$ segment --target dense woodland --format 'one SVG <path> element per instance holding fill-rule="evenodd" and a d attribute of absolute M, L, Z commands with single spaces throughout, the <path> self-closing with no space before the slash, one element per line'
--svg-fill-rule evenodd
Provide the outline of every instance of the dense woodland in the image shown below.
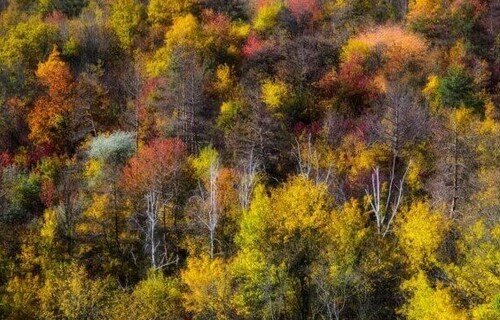
<path fill-rule="evenodd" d="M 0 0 L 0 319 L 337 319 L 500 320 L 500 34 L 500 1 L 493 0 Z"/>

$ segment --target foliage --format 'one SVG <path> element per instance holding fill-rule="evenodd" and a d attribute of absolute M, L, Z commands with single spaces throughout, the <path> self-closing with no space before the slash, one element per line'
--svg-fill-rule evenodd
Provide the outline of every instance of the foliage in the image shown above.
<path fill-rule="evenodd" d="M 463 106 L 478 110 L 482 107 L 482 102 L 478 95 L 474 85 L 473 80 L 462 68 L 456 67 L 451 67 L 448 71 L 447 75 L 440 82 L 437 90 L 440 96 L 440 100 L 443 105 L 452 108 Z"/>
<path fill-rule="evenodd" d="M 126 299 L 120 303 L 124 304 L 125 311 L 120 310 L 117 312 L 126 312 L 128 317 L 136 319 L 162 319 L 170 317 L 177 318 L 181 317 L 181 310 L 180 306 L 182 301 L 181 291 L 177 280 L 168 278 L 156 271 L 150 271 L 146 279 L 138 283 L 131 295 L 130 300 Z"/>
<path fill-rule="evenodd" d="M 74 84 L 68 65 L 61 60 L 59 52 L 55 46 L 47 61 L 39 65 L 36 74 L 41 84 L 47 87 L 47 95 L 41 97 L 35 102 L 35 106 L 28 116 L 28 123 L 31 131 L 30 138 L 38 145 L 52 146 L 58 150 L 60 150 L 67 146 L 71 140 L 67 133 L 72 129 L 72 114 L 75 108 L 74 102 L 72 96 Z"/>
<path fill-rule="evenodd" d="M 173 55 L 176 49 L 182 50 L 184 48 L 190 48 L 197 49 L 203 46 L 201 35 L 201 30 L 200 25 L 196 17 L 191 14 L 187 14 L 187 15 L 176 18 L 171 28 L 166 32 L 165 37 L 164 46 L 160 48 L 156 51 L 152 61 L 147 66 L 149 75 L 154 76 L 164 75 L 169 69 L 173 59 Z"/>
<path fill-rule="evenodd" d="M 399 319 L 498 319 L 500 312 L 499 230 L 500 194 L 500 131 L 499 92 L 500 30 L 498 1 L 463 0 L 0 0 L 0 319 Z"/>
<path fill-rule="evenodd" d="M 39 4 L 39 10 L 44 14 L 49 14 L 55 11 L 59 11 L 65 14 L 70 17 L 74 17 L 79 15 L 82 9 L 88 4 L 88 0 L 38 0 Z"/>
<path fill-rule="evenodd" d="M 174 18 L 189 12 L 195 3 L 197 2 L 192 0 L 151 0 L 148 5 L 148 18 L 152 24 L 162 24 L 167 25 L 171 23 L 174 19 Z"/>
<path fill-rule="evenodd" d="M 92 139 L 89 151 L 89 157 L 97 159 L 100 161 L 114 165 L 124 164 L 133 154 L 135 150 L 134 137 L 132 133 L 124 132 L 113 132 L 112 134 L 106 135 L 100 135 Z"/>
<path fill-rule="evenodd" d="M 281 0 L 273 0 L 275 1 L 270 1 L 266 4 L 264 4 L 258 9 L 255 17 L 253 23 L 255 30 L 262 32 L 273 28 L 278 22 L 278 16 L 283 8 L 283 4 Z"/>
<path fill-rule="evenodd" d="M 193 258 L 189 260 L 186 270 L 182 274 L 182 281 L 187 286 L 188 290 L 184 296 L 187 310 L 196 314 L 195 318 L 214 317 L 218 319 L 229 319 L 231 290 L 230 283 L 230 273 L 221 259 L 217 258 L 211 260 L 206 256 L 199 258 Z"/>
<path fill-rule="evenodd" d="M 51 45 L 57 38 L 58 33 L 57 29 L 53 26 L 43 22 L 39 17 L 34 16 L 12 26 L 6 30 L 2 43 L 0 45 L 0 58 L 1 64 L 9 68 L 14 68 L 19 63 L 24 63 L 29 68 L 34 68 L 38 62 L 43 60 L 52 49 Z"/>
<path fill-rule="evenodd" d="M 148 145 L 142 148 L 129 162 L 123 173 L 123 182 L 125 187 L 133 193 L 139 193 L 144 192 L 150 188 L 160 187 L 170 179 L 171 179 L 181 170 L 185 159 L 186 153 L 185 145 L 177 139 L 159 139 L 153 141 Z"/>
<path fill-rule="evenodd" d="M 277 110 L 285 104 L 289 94 L 286 84 L 279 82 L 274 82 L 266 79 L 262 85 L 262 101 L 273 110 Z"/>
<path fill-rule="evenodd" d="M 415 277 L 407 281 L 403 285 L 403 289 L 409 291 L 411 296 L 408 304 L 402 308 L 401 313 L 409 319 L 453 319 L 467 319 L 466 314 L 456 308 L 451 296 L 450 290 L 447 288 L 443 288 L 442 285 L 438 284 L 437 288 L 433 288 L 423 272 L 419 272 Z"/>
<path fill-rule="evenodd" d="M 122 45 L 126 49 L 130 49 L 133 44 L 135 36 L 139 33 L 141 24 L 144 19 L 144 8 L 141 3 L 134 0 L 121 0 L 114 3 L 112 8 L 111 19 L 110 17 L 111 24 L 117 35 Z"/>
<path fill-rule="evenodd" d="M 406 254 L 410 268 L 425 268 L 437 263 L 437 252 L 441 245 L 447 230 L 447 222 L 440 212 L 432 211 L 428 204 L 424 203 L 414 203 L 407 211 L 402 214 L 396 233 L 404 253 Z"/>

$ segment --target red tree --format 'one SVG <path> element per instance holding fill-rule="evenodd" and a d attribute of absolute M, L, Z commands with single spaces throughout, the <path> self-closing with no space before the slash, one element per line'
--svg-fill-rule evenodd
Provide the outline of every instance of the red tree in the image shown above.
<path fill-rule="evenodd" d="M 321 15 L 321 11 L 320 6 L 317 0 L 287 0 L 287 7 L 298 22 L 302 22 L 307 21 L 313 22 L 319 19 Z"/>
<path fill-rule="evenodd" d="M 172 182 L 178 178 L 180 172 L 184 165 L 187 155 L 186 148 L 183 142 L 178 139 L 156 139 L 143 148 L 133 157 L 125 168 L 123 174 L 123 184 L 126 191 L 133 195 L 139 195 L 151 190 L 163 193 L 168 192 L 167 188 L 172 186 Z"/>

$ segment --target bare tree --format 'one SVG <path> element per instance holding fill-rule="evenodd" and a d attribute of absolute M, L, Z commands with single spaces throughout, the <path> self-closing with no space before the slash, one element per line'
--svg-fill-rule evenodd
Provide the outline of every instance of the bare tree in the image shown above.
<path fill-rule="evenodd" d="M 176 48 L 171 65 L 167 75 L 167 89 L 165 99 L 164 109 L 172 114 L 174 119 L 173 127 L 175 135 L 183 141 L 187 146 L 190 152 L 195 152 L 198 146 L 200 136 L 203 132 L 202 126 L 203 124 L 202 120 L 204 105 L 204 97 L 203 93 L 204 89 L 205 72 L 203 66 L 194 52 L 186 48 Z"/>
<path fill-rule="evenodd" d="M 150 189 L 144 197 L 146 206 L 143 215 L 134 217 L 135 223 L 139 230 L 143 234 L 144 240 L 144 249 L 147 254 L 150 265 L 151 268 L 157 270 L 178 262 L 178 256 L 174 257 L 168 253 L 165 236 L 161 234 L 161 222 L 162 210 L 165 210 L 165 204 L 169 200 L 162 200 L 161 194 L 156 190 Z"/>
<path fill-rule="evenodd" d="M 138 64 L 137 64 L 132 67 L 127 69 L 126 72 L 121 73 L 119 79 L 118 79 L 123 91 L 125 92 L 127 99 L 126 99 L 128 115 L 125 119 L 126 124 L 132 127 L 135 132 L 136 152 L 139 150 L 139 141 L 140 139 L 139 132 L 141 124 L 140 113 L 140 106 L 139 99 L 141 94 L 141 90 L 144 84 L 144 80 L 140 70 Z"/>
<path fill-rule="evenodd" d="M 218 181 L 220 169 L 220 160 L 217 154 L 209 165 L 205 183 L 199 180 L 199 193 L 191 198 L 191 202 L 194 206 L 194 215 L 199 224 L 205 228 L 208 232 L 209 252 L 210 257 L 213 258 L 215 254 L 216 233 L 220 218 L 220 214 L 218 204 Z"/>
<path fill-rule="evenodd" d="M 389 185 L 390 184 L 389 190 L 384 201 L 381 192 L 381 186 L 382 184 L 380 179 L 379 168 L 375 168 L 371 177 L 371 191 L 368 187 L 365 191 L 370 198 L 370 205 L 375 216 L 377 227 L 377 233 L 385 237 L 389 231 L 394 218 L 398 211 L 403 199 L 404 191 L 404 181 L 408 172 L 411 162 L 407 166 L 403 176 L 397 184 L 394 183 L 394 175 L 391 173 Z"/>
<path fill-rule="evenodd" d="M 322 156 L 312 140 L 312 134 L 308 133 L 306 141 L 301 143 L 297 138 L 296 140 L 296 144 L 293 149 L 293 154 L 297 161 L 298 173 L 312 180 L 317 184 L 323 183 L 329 186 L 332 182 L 333 174 L 333 163 L 328 163 L 326 166 L 321 163 L 321 158 Z"/>
<path fill-rule="evenodd" d="M 149 257 L 151 268 L 156 269 L 160 269 L 170 264 L 175 263 L 175 259 L 169 259 L 168 253 L 166 249 L 166 246 L 162 245 L 162 239 L 158 232 L 160 221 L 160 209 L 162 205 L 160 198 L 157 192 L 151 189 L 145 196 L 146 203 L 145 222 L 141 229 L 143 231 L 145 238 L 145 247 Z"/>
<path fill-rule="evenodd" d="M 243 209 L 248 209 L 249 207 L 252 195 L 257 179 L 258 172 L 260 165 L 259 160 L 255 159 L 253 149 L 252 149 L 248 158 L 241 161 L 240 170 L 241 177 L 238 188 L 239 190 L 239 196 L 240 204 Z"/>
<path fill-rule="evenodd" d="M 382 184 L 380 171 L 378 167 L 374 169 L 371 178 L 371 187 L 366 189 L 366 194 L 371 197 L 370 205 L 376 218 L 377 228 L 377 232 L 385 237 L 389 231 L 392 222 L 400 207 L 404 193 L 404 183 L 409 169 L 411 165 L 411 159 L 405 166 L 405 162 L 400 152 L 416 144 L 428 137 L 428 116 L 416 97 L 407 87 L 404 83 L 398 82 L 391 82 L 388 86 L 386 94 L 382 101 L 381 107 L 383 111 L 380 128 L 379 126 L 377 136 L 388 145 L 391 151 L 391 158 L 388 176 L 387 186 L 388 190 L 384 196 L 381 189 Z"/>
<path fill-rule="evenodd" d="M 477 138 L 467 125 L 458 124 L 454 121 L 449 121 L 449 123 L 443 126 L 436 126 L 434 135 L 436 151 L 440 155 L 437 159 L 436 172 L 428 186 L 435 201 L 447 203 L 449 210 L 449 218 L 455 218 L 460 210 L 468 195 L 473 194 L 472 190 L 475 188 L 472 177 L 477 165 L 476 155 L 474 151 L 474 144 Z"/>
<path fill-rule="evenodd" d="M 333 285 L 329 279 L 329 266 L 325 265 L 322 265 L 318 273 L 312 279 L 315 285 L 316 293 L 320 305 L 322 309 L 319 313 L 323 314 L 326 313 L 326 319 L 331 320 L 341 320 L 341 314 L 345 307 L 347 302 L 347 292 L 350 279 L 349 276 L 343 277 L 346 279 L 337 279 L 339 280 L 337 285 Z"/>
<path fill-rule="evenodd" d="M 219 174 L 219 161 L 218 159 L 210 166 L 209 199 L 210 206 L 209 206 L 207 223 L 206 224 L 209 231 L 210 239 L 210 255 L 212 259 L 214 255 L 214 247 L 216 227 L 217 227 L 219 220 L 219 213 L 217 200 L 217 196 L 218 190 L 217 181 Z"/>
<path fill-rule="evenodd" d="M 230 150 L 234 150 L 236 158 L 253 159 L 259 164 L 259 169 L 268 174 L 273 178 L 277 168 L 280 164 L 283 165 L 284 161 L 289 161 L 283 156 L 288 155 L 290 137 L 276 116 L 271 113 L 261 100 L 259 87 L 254 83 L 249 83 L 255 79 L 245 79 L 249 82 L 245 88 L 245 97 L 248 108 L 245 108 L 245 115 L 238 118 L 231 130 L 227 134 L 226 139 Z"/>
<path fill-rule="evenodd" d="M 388 85 L 386 94 L 382 102 L 382 107 L 384 111 L 381 121 L 381 126 L 379 133 L 380 137 L 390 146 L 392 153 L 395 157 L 399 156 L 401 150 L 407 146 L 426 138 L 429 134 L 427 125 L 428 121 L 428 116 L 426 112 L 419 102 L 417 98 L 404 84 L 397 82 L 393 82 Z"/>

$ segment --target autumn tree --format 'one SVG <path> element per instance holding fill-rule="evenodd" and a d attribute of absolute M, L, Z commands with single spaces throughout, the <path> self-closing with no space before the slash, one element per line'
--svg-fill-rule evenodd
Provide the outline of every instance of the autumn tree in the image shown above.
<path fill-rule="evenodd" d="M 73 91 L 74 85 L 69 67 L 65 62 L 61 60 L 59 51 L 54 48 L 47 61 L 39 65 L 36 74 L 41 84 L 47 88 L 46 94 L 37 99 L 33 108 L 28 117 L 28 123 L 31 131 L 29 137 L 37 146 L 53 148 L 56 151 L 61 152 L 65 150 L 71 150 L 75 142 L 72 137 L 68 134 L 74 128 L 73 113 L 75 106 L 73 98 Z"/>
<path fill-rule="evenodd" d="M 192 165 L 195 170 L 197 178 L 199 179 L 199 192 L 191 198 L 191 202 L 194 207 L 194 216 L 195 224 L 199 224 L 208 234 L 208 248 L 207 253 L 212 260 L 216 253 L 217 235 L 217 231 L 221 218 L 221 209 L 219 206 L 219 185 L 218 181 L 220 172 L 220 160 L 218 152 L 214 148 L 208 147 L 201 150 L 199 156 L 192 161 Z"/>
<path fill-rule="evenodd" d="M 387 82 L 396 81 L 403 81 L 410 84 L 422 82 L 425 75 L 425 53 L 428 49 L 424 40 L 419 36 L 404 30 L 399 27 L 393 26 L 389 27 L 380 27 L 372 31 L 364 33 L 350 39 L 343 48 L 340 56 L 341 62 L 337 75 L 343 97 L 344 89 L 347 98 L 356 104 L 370 104 L 376 96 L 388 86 Z M 417 72 L 412 72 L 416 66 L 420 66 Z"/>
<path fill-rule="evenodd" d="M 121 0 L 113 3 L 110 22 L 115 31 L 122 46 L 126 49 L 130 49 L 134 43 L 134 40 L 140 31 L 141 24 L 145 18 L 144 8 L 142 4 L 134 0 Z"/>
<path fill-rule="evenodd" d="M 178 223 L 180 209 L 178 205 L 182 202 L 184 169 L 186 158 L 186 147 L 179 139 L 159 139 L 153 141 L 138 152 L 124 169 L 123 176 L 123 184 L 129 195 L 134 199 L 135 223 L 144 240 L 144 248 L 151 267 L 157 269 L 177 261 L 179 257 L 175 244 L 168 241 L 168 237 L 178 239 L 179 235 Z M 174 252 L 169 251 L 174 247 Z"/>
<path fill-rule="evenodd" d="M 129 211 L 124 201 L 124 196 L 120 183 L 122 169 L 135 151 L 134 138 L 133 134 L 117 131 L 111 134 L 101 134 L 91 140 L 88 152 L 89 159 L 85 164 L 83 175 L 87 189 L 88 202 L 79 220 L 77 230 L 82 242 L 83 251 L 90 250 L 105 251 L 107 256 L 114 259 L 123 257 L 123 249 L 126 245 L 127 235 L 126 228 Z M 106 268 L 113 262 L 108 261 L 109 265 L 103 264 L 100 266 Z M 95 265 L 90 260 L 89 265 Z M 90 243 L 94 244 L 89 247 Z"/>
<path fill-rule="evenodd" d="M 166 277 L 159 271 L 150 270 L 145 278 L 136 285 L 131 293 L 125 292 L 120 295 L 116 295 L 116 302 L 112 304 L 113 308 L 109 309 L 107 316 L 111 319 L 123 319 L 124 315 L 128 319 L 159 319 L 171 317 L 179 317 L 183 314 L 181 290 L 179 280 Z"/>
<path fill-rule="evenodd" d="M 173 22 L 174 18 L 178 17 L 189 12 L 198 2 L 198 0 L 169 0 L 165 1 L 159 0 L 153 0 L 149 2 L 147 9 L 148 11 L 148 19 L 151 23 L 155 24 L 159 24 L 168 25 Z"/>
<path fill-rule="evenodd" d="M 206 255 L 202 255 L 200 258 L 192 257 L 188 260 L 186 269 L 182 271 L 181 278 L 187 289 L 183 296 L 185 309 L 193 315 L 195 319 L 201 319 L 205 318 L 212 319 L 230 319 L 235 317 L 234 305 L 232 301 L 231 275 L 231 271 L 226 264 L 221 258 L 217 257 L 213 259 Z"/>
<path fill-rule="evenodd" d="M 88 4 L 88 0 L 71 0 L 67 1 L 57 0 L 43 0 L 39 2 L 39 10 L 45 14 L 49 14 L 54 11 L 60 11 L 70 17 L 74 17 L 79 15 L 82 9 Z"/>
<path fill-rule="evenodd" d="M 257 210 L 267 210 L 274 213 L 271 220 L 266 221 L 268 225 L 254 235 L 245 235 L 259 241 L 266 239 L 267 244 L 263 246 L 265 260 L 261 262 L 268 261 L 270 270 L 276 273 L 271 277 L 277 277 L 277 292 L 271 295 L 277 294 L 284 306 L 289 308 L 279 310 L 279 314 L 291 316 L 292 314 L 306 318 L 311 315 L 314 298 L 314 285 L 309 270 L 317 260 L 320 246 L 325 243 L 326 227 L 330 218 L 329 201 L 324 184 L 315 186 L 313 182 L 301 177 L 296 177 L 282 187 L 274 190 L 268 203 L 269 207 L 253 207 Z M 264 239 L 258 239 L 259 235 L 263 235 Z M 251 223 L 259 223 L 258 219 Z M 280 271 L 285 273 L 280 275 Z"/>

